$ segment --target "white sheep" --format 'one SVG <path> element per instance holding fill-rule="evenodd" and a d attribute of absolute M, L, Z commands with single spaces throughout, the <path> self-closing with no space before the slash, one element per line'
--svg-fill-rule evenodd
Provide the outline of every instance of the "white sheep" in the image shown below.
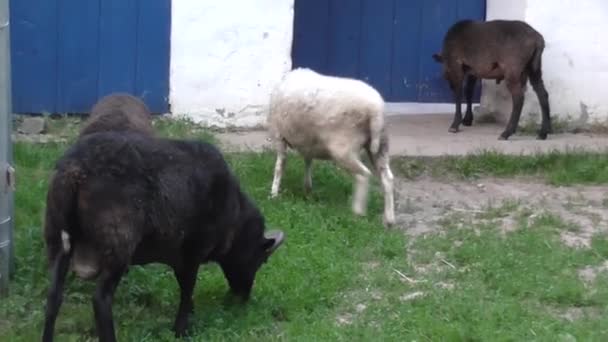
<path fill-rule="evenodd" d="M 277 157 L 270 197 L 277 197 L 285 162 L 287 146 L 299 152 L 305 158 L 305 173 L 304 186 L 307 193 L 312 190 L 311 168 L 313 159 L 334 160 L 337 164 L 353 174 L 356 180 L 352 205 L 353 212 L 358 215 L 366 215 L 370 171 L 360 160 L 360 151 L 364 149 L 381 180 L 384 196 L 384 212 L 383 221 L 387 227 L 395 222 L 394 211 L 393 176 L 389 163 L 388 138 L 384 123 L 384 100 L 376 90 L 364 82 L 348 78 L 323 75 L 306 68 L 298 68 L 289 72 L 274 89 L 271 95 L 267 122 L 270 138 L 274 141 Z"/>

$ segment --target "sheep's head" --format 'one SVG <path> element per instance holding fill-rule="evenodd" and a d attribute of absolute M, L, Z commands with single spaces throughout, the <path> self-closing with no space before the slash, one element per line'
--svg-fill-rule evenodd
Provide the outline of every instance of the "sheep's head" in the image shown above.
<path fill-rule="evenodd" d="M 436 53 L 432 55 L 432 57 L 436 62 L 441 64 L 442 66 L 442 76 L 446 79 L 448 79 L 449 74 L 445 62 L 444 64 L 445 59 L 443 55 L 439 53 Z"/>
<path fill-rule="evenodd" d="M 443 56 L 440 54 L 436 53 L 432 55 L 433 59 L 437 62 L 439 63 L 443 63 Z"/>
<path fill-rule="evenodd" d="M 264 229 L 263 220 L 255 219 L 248 222 L 241 233 L 235 240 L 230 253 L 219 263 L 230 286 L 231 293 L 238 296 L 244 301 L 248 300 L 253 286 L 256 274 L 259 269 L 277 249 L 282 243 L 284 239 L 284 233 L 279 230 L 264 233 Z"/>

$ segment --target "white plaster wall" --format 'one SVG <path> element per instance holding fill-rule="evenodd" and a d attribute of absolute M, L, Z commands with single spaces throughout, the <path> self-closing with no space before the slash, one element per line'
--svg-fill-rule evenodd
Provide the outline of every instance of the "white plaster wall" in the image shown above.
<path fill-rule="evenodd" d="M 176 116 L 184 115 L 202 124 L 223 127 L 229 126 L 250 127 L 265 123 L 266 109 L 270 92 L 275 83 L 291 68 L 291 48 L 293 25 L 293 0 L 172 0 L 171 62 L 170 69 L 170 96 L 171 112 Z"/>
<path fill-rule="evenodd" d="M 487 20 L 496 19 L 517 19 L 526 21 L 541 33 L 545 37 L 546 46 L 543 56 L 543 77 L 549 96 L 552 116 L 558 120 L 565 120 L 572 124 L 608 123 L 608 38 L 605 33 L 608 32 L 608 0 L 487 0 Z M 482 111 L 497 112 L 501 121 L 507 119 L 511 111 L 511 98 L 503 81 L 499 86 L 492 81 L 483 82 L 481 103 Z M 522 122 L 531 119 L 540 120 L 540 107 L 533 89 L 529 84 L 522 114 Z"/>

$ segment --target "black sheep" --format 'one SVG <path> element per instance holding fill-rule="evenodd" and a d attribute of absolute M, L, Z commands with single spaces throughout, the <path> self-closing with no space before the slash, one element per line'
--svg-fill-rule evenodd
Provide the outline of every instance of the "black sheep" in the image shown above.
<path fill-rule="evenodd" d="M 283 232 L 265 234 L 265 220 L 258 208 L 243 191 L 220 152 L 215 146 L 203 142 L 158 138 L 136 132 L 111 131 L 90 134 L 79 139 L 58 161 L 48 189 L 44 234 L 52 280 L 48 293 L 43 341 L 52 341 L 55 321 L 62 301 L 64 282 L 70 266 L 77 275 L 86 279 L 96 279 L 97 286 L 93 299 L 97 333 L 101 341 L 116 341 L 111 308 L 114 291 L 130 265 L 140 265 L 155 262 L 166 264 L 173 269 L 181 290 L 180 302 L 174 327 L 177 337 L 186 333 L 189 316 L 193 310 L 192 294 L 199 265 L 208 262 L 216 262 L 221 266 L 232 293 L 246 301 L 249 297 L 257 271 L 283 240 Z"/>
<path fill-rule="evenodd" d="M 124 93 L 114 93 L 103 97 L 94 105 L 88 118 L 83 125 L 80 131 L 80 136 L 97 132 L 115 130 L 119 131 L 128 130 L 132 130 L 151 135 L 154 133 L 151 114 L 148 108 L 142 100 L 134 96 Z"/>
<path fill-rule="evenodd" d="M 518 125 L 523 105 L 525 88 L 528 78 L 538 98 L 542 113 L 542 124 L 538 134 L 538 139 L 545 140 L 551 129 L 549 98 L 542 77 L 542 56 L 545 46 L 544 37 L 524 21 L 495 20 L 486 22 L 463 20 L 456 23 L 449 29 L 444 38 L 442 52 L 432 56 L 435 60 L 443 65 L 443 74 L 453 91 L 456 105 L 454 120 L 448 131 L 458 132 L 460 124 L 471 127 L 473 120 L 471 104 L 475 85 L 478 79 L 494 79 L 498 84 L 504 79 L 512 98 L 513 107 L 509 122 L 499 138 L 504 141 L 514 134 Z M 462 118 L 461 109 L 463 81 L 466 77 L 465 89 L 467 104 L 466 116 Z"/>

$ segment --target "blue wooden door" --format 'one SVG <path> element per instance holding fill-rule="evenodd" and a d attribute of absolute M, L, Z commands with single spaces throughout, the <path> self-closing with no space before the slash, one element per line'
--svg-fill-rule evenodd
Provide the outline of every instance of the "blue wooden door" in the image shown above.
<path fill-rule="evenodd" d="M 381 92 L 386 101 L 395 102 L 453 102 L 453 97 L 446 82 L 441 75 L 441 68 L 432 58 L 432 54 L 440 51 L 443 37 L 450 26 L 460 19 L 485 19 L 485 0 L 295 0 L 294 37 L 292 55 L 294 67 L 308 67 L 326 74 L 358 78 L 368 82 Z M 475 97 L 479 100 L 479 85 Z"/>
<path fill-rule="evenodd" d="M 12 85 L 14 113 L 88 113 L 94 103 L 101 97 L 112 92 L 127 92 L 141 97 L 154 113 L 168 112 L 171 0 L 11 0 L 11 18 Z"/>

